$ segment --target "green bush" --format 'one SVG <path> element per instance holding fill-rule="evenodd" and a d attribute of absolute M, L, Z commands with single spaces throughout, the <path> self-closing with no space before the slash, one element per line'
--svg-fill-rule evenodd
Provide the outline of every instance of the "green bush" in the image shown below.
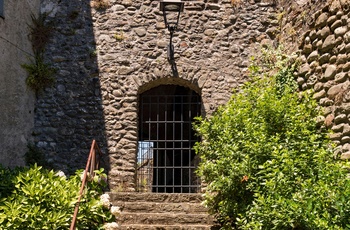
<path fill-rule="evenodd" d="M 33 167 L 12 170 L 6 169 L 0 167 L 0 180 L 3 186 L 0 187 L 0 230 L 35 229 L 69 229 L 77 200 L 81 182 L 81 171 L 75 175 L 68 178 L 61 172 L 49 171 L 35 165 Z M 101 171 L 97 171 L 97 176 L 89 181 L 87 188 L 84 193 L 80 206 L 77 223 L 77 229 L 102 229 L 103 224 L 115 220 L 107 207 L 104 207 L 100 199 L 102 193 L 101 182 L 104 183 L 100 178 L 105 177 Z"/>
<path fill-rule="evenodd" d="M 42 167 L 47 169 L 51 169 L 53 168 L 52 164 L 51 164 L 45 159 L 45 155 L 43 151 L 39 148 L 33 144 L 28 144 L 27 147 L 28 149 L 24 156 L 26 165 L 29 166 L 31 166 L 35 164 Z"/>
<path fill-rule="evenodd" d="M 206 204 L 222 224 L 223 229 L 346 229 L 350 227 L 350 185 L 345 168 L 347 163 L 332 158 L 332 145 L 328 139 L 327 131 L 317 126 L 316 117 L 322 113 L 313 99 L 310 92 L 297 92 L 296 85 L 293 80 L 293 67 L 279 68 L 276 75 L 268 76 L 255 65 L 252 74 L 254 80 L 243 87 L 242 91 L 235 93 L 227 104 L 219 109 L 213 116 L 208 119 L 198 118 L 195 128 L 203 140 L 194 147 L 201 158 L 198 173 L 207 185 Z"/>
<path fill-rule="evenodd" d="M 11 170 L 3 168 L 0 164 L 0 182 L 1 180 L 0 187 L 0 199 L 9 196 L 15 188 L 14 181 L 15 177 L 16 177 L 20 170 L 20 168 L 16 168 Z"/>

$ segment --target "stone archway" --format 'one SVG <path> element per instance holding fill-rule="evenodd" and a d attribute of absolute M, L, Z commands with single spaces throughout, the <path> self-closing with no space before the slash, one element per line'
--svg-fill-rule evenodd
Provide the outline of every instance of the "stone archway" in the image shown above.
<path fill-rule="evenodd" d="M 198 192 L 200 183 L 195 174 L 196 167 L 198 162 L 193 149 L 194 145 L 198 140 L 192 128 L 193 119 L 201 114 L 201 99 L 199 95 L 191 89 L 177 85 L 161 85 L 150 89 L 141 94 L 139 100 L 139 145 L 137 158 L 137 190 L 145 192 L 189 193 Z"/>

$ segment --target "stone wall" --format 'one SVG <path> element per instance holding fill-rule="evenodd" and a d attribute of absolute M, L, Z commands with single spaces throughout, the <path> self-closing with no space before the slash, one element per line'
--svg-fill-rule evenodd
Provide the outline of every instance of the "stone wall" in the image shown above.
<path fill-rule="evenodd" d="M 104 162 L 108 171 L 111 190 L 121 185 L 127 190 L 133 190 L 135 181 L 135 171 L 138 135 L 138 101 L 139 95 L 149 89 L 164 84 L 175 84 L 191 88 L 201 96 L 203 104 L 202 115 L 207 116 L 230 98 L 233 88 L 239 88 L 247 79 L 249 59 L 262 45 L 285 44 L 290 52 L 298 50 L 296 44 L 301 44 L 298 53 L 301 64 L 297 80 L 301 90 L 312 89 L 316 91 L 314 96 L 325 109 L 325 116 L 318 118 L 320 122 L 332 128 L 335 133 L 330 136 L 338 146 L 336 154 L 345 159 L 350 158 L 350 128 L 349 124 L 350 114 L 349 72 L 350 32 L 350 7 L 346 0 L 336 0 L 314 4 L 312 0 L 286 1 L 280 1 L 282 8 L 278 7 L 271 1 L 237 1 L 221 0 L 185 2 L 185 12 L 181 14 L 180 23 L 173 40 L 175 47 L 175 58 L 178 74 L 174 75 L 171 66 L 167 60 L 167 47 L 169 40 L 169 33 L 164 25 L 158 1 L 122 0 L 110 0 L 108 6 L 99 4 L 107 1 L 82 2 L 78 0 L 67 1 L 51 0 L 43 0 L 42 12 L 49 12 L 49 21 L 55 25 L 56 29 L 46 52 L 46 58 L 59 70 L 55 86 L 39 95 L 36 105 L 34 137 L 36 144 L 46 152 L 48 160 L 54 164 L 56 168 L 70 172 L 84 167 L 92 138 L 96 139 L 106 154 Z M 306 30 L 305 36 L 299 36 Z"/>
<path fill-rule="evenodd" d="M 68 173 L 72 173 L 77 169 L 85 168 L 92 140 L 96 139 L 101 148 L 105 146 L 105 120 L 102 105 L 101 90 L 96 52 L 96 43 L 93 28 L 92 13 L 90 8 L 89 1 L 72 0 L 68 1 L 51 0 L 42 2 L 41 13 L 48 14 L 46 23 L 53 25 L 54 30 L 49 43 L 46 48 L 45 60 L 51 63 L 53 67 L 57 69 L 56 80 L 54 86 L 39 94 L 36 103 L 34 138 L 37 146 L 42 149 L 46 156 L 47 161 L 55 167 Z"/>
<path fill-rule="evenodd" d="M 25 85 L 26 72 L 19 66 L 32 56 L 31 45 L 28 39 L 30 15 L 38 13 L 39 1 L 26 0 L 20 4 L 5 0 L 5 19 L 0 18 L 0 77 L 1 81 L 0 88 L 0 145 L 0 163 L 9 166 L 22 165 L 27 143 L 32 141 L 45 152 L 48 160 L 55 167 L 70 173 L 84 167 L 92 139 L 96 139 L 105 153 L 104 165 L 108 170 L 111 190 L 121 184 L 127 189 L 134 190 L 135 170 L 138 134 L 138 96 L 147 90 L 162 84 L 175 84 L 189 87 L 201 95 L 203 104 L 202 115 L 207 117 L 219 106 L 228 100 L 233 90 L 247 80 L 247 69 L 250 57 L 263 45 L 284 44 L 290 52 L 298 50 L 296 44 L 300 44 L 299 51 L 301 64 L 297 80 L 301 90 L 314 89 L 314 96 L 325 109 L 325 116 L 318 118 L 319 122 L 329 127 L 335 132 L 330 137 L 338 146 L 335 155 L 345 159 L 350 159 L 350 92 L 349 88 L 350 28 L 350 3 L 345 0 L 314 1 L 310 0 L 279 1 L 279 7 L 271 0 L 234 1 L 228 0 L 207 0 L 185 3 L 185 12 L 181 15 L 179 27 L 174 36 L 175 54 L 178 75 L 174 75 L 166 56 L 169 34 L 164 25 L 162 14 L 159 10 L 159 1 L 124 0 L 72 1 L 41 0 L 41 13 L 49 13 L 48 22 L 53 23 L 55 30 L 46 51 L 45 59 L 58 69 L 55 85 L 38 95 L 35 103 L 35 96 Z M 104 6 L 97 3 L 109 3 Z M 305 36 L 299 36 L 306 30 Z M 33 123 L 35 110 L 35 128 Z"/>
<path fill-rule="evenodd" d="M 275 1 L 244 1 L 218 0 L 185 2 L 185 11 L 181 15 L 179 27 L 174 36 L 175 58 L 178 74 L 174 75 L 170 65 L 167 60 L 167 47 L 169 40 L 169 33 L 164 25 L 162 14 L 159 10 L 159 1 L 142 0 L 109 0 L 109 7 L 99 6 L 106 1 L 74 1 L 43 0 L 42 12 L 50 12 L 48 20 L 56 24 L 56 30 L 47 51 L 47 57 L 59 71 L 55 86 L 45 91 L 37 100 L 35 118 L 35 138 L 37 145 L 45 151 L 49 160 L 54 163 L 56 167 L 69 172 L 84 167 L 92 138 L 97 139 L 102 148 L 107 154 L 105 161 L 109 171 L 109 178 L 111 190 L 122 183 L 126 189 L 133 190 L 135 181 L 135 171 L 138 134 L 138 96 L 147 90 L 162 84 L 174 84 L 189 87 L 201 95 L 203 104 L 202 116 L 211 114 L 219 105 L 225 103 L 231 95 L 233 88 L 237 88 L 247 80 L 247 69 L 250 57 L 261 44 L 272 44 L 268 29 L 277 26 Z"/>
<path fill-rule="evenodd" d="M 350 83 L 349 79 L 350 63 L 350 2 L 342 0 L 335 0 L 321 10 L 315 13 L 313 22 L 310 29 L 303 38 L 303 42 L 300 47 L 300 57 L 301 67 L 300 67 L 297 80 L 302 90 L 312 89 L 315 91 L 314 98 L 318 100 L 320 105 L 324 107 L 325 112 L 323 117 L 318 118 L 320 123 L 330 127 L 333 131 L 331 138 L 338 146 L 335 155 L 345 159 L 350 159 Z"/>
<path fill-rule="evenodd" d="M 29 30 L 28 25 L 31 21 L 31 15 L 37 15 L 39 11 L 39 0 L 27 0 L 23 1 L 4 1 L 4 18 L 0 18 L 0 105 L 0 164 L 11 167 L 25 164 L 23 156 L 27 149 L 27 144 L 32 139 L 31 132 L 34 125 L 34 104 L 35 98 L 33 92 L 26 87 L 25 80 L 27 75 L 25 71 L 20 65 L 24 63 L 28 63 L 30 57 L 33 55 L 30 42 L 28 39 Z"/>

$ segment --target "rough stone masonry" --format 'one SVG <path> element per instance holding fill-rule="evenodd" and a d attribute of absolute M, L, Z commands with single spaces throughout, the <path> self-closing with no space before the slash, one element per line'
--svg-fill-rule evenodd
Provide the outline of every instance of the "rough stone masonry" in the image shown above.
<path fill-rule="evenodd" d="M 315 93 L 314 98 L 318 100 L 320 105 L 324 107 L 325 115 L 318 118 L 319 122 L 324 124 L 332 129 L 331 138 L 338 146 L 334 156 L 339 156 L 343 159 L 350 159 L 350 100 L 350 84 L 349 80 L 350 60 L 350 2 L 343 0 L 339 1 L 332 1 L 332 3 L 315 13 L 313 23 L 311 29 L 307 31 L 303 38 L 303 41 L 300 47 L 300 56 L 299 60 L 301 64 L 298 74 L 298 83 L 302 90 L 312 89 Z"/>
<path fill-rule="evenodd" d="M 110 186 L 112 190 L 123 184 L 123 190 L 133 191 L 135 187 L 136 158 L 138 142 L 138 115 L 139 95 L 155 86 L 173 84 L 187 87 L 198 93 L 202 100 L 202 116 L 208 116 L 220 105 L 225 103 L 236 89 L 247 80 L 249 59 L 260 46 L 283 41 L 292 48 L 300 40 L 299 60 L 301 64 L 297 80 L 302 90 L 314 89 L 316 98 L 325 109 L 325 116 L 319 118 L 320 123 L 330 126 L 334 132 L 331 137 L 339 146 L 337 152 L 344 160 L 350 157 L 349 97 L 349 54 L 350 50 L 349 3 L 343 0 L 334 0 L 316 12 L 314 7 L 309 13 L 307 6 L 312 6 L 312 1 L 293 1 L 294 6 L 279 10 L 274 1 L 239 1 L 223 0 L 185 1 L 185 10 L 180 19 L 180 23 L 173 40 L 175 48 L 175 59 L 179 75 L 174 75 L 167 59 L 167 47 L 170 35 L 164 25 L 162 13 L 159 9 L 159 1 L 121 0 L 111 0 L 104 6 L 105 1 L 74 1 L 44 0 L 42 4 L 42 12 L 49 13 L 48 22 L 55 24 L 55 32 L 46 51 L 46 58 L 59 70 L 55 86 L 47 89 L 39 96 L 36 103 L 34 141 L 47 155 L 49 161 L 62 170 L 69 172 L 84 167 L 92 138 L 96 139 L 106 154 L 104 159 L 108 172 Z M 300 39 L 293 39 L 300 37 L 301 29 L 306 27 L 307 33 Z M 300 11 L 293 11 L 295 4 L 299 5 Z"/>
<path fill-rule="evenodd" d="M 47 158 L 58 168 L 65 171 L 72 172 L 78 168 L 83 168 L 86 161 L 92 139 L 96 139 L 106 154 L 105 162 L 109 167 L 109 179 L 111 190 L 122 183 L 127 191 L 134 189 L 138 133 L 138 95 L 153 87 L 164 84 L 175 84 L 190 88 L 201 96 L 203 105 L 202 116 L 209 115 L 220 105 L 228 100 L 234 88 L 238 88 L 247 78 L 247 69 L 252 52 L 263 43 L 273 44 L 267 30 L 277 26 L 275 1 L 242 1 L 239 5 L 229 0 L 216 0 L 185 2 L 185 11 L 181 14 L 180 23 L 173 39 L 178 76 L 174 76 L 167 58 L 166 48 L 169 41 L 169 34 L 164 25 L 162 13 L 159 9 L 159 1 L 142 0 L 110 0 L 107 8 L 100 5 L 101 1 L 88 1 L 74 0 L 68 1 L 44 0 L 41 10 L 49 14 L 48 21 L 54 24 L 56 29 L 46 52 L 46 58 L 59 70 L 55 86 L 46 90 L 39 96 L 36 105 L 34 138 L 36 145 L 47 153 Z"/>

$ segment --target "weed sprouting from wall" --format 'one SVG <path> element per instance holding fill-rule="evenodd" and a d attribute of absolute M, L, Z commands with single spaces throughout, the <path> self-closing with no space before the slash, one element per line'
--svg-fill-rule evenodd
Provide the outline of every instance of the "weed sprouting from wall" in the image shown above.
<path fill-rule="evenodd" d="M 33 15 L 31 17 L 32 20 L 30 25 L 28 25 L 30 31 L 29 34 L 29 38 L 32 44 L 32 48 L 34 53 L 34 59 L 28 64 L 23 64 L 20 66 L 27 71 L 28 75 L 26 82 L 29 88 L 30 88 L 37 93 L 47 87 L 51 86 L 54 82 L 54 75 L 57 71 L 49 64 L 44 62 L 43 54 L 46 46 L 49 41 L 54 28 L 53 26 L 46 22 L 47 14 L 39 14 L 38 18 Z"/>
<path fill-rule="evenodd" d="M 242 3 L 242 0 L 231 0 L 231 5 L 233 6 L 237 6 Z"/>
<path fill-rule="evenodd" d="M 35 54 L 34 60 L 33 61 L 32 59 L 30 64 L 22 64 L 21 66 L 27 71 L 28 75 L 26 79 L 26 83 L 31 89 L 37 93 L 41 90 L 52 85 L 54 82 L 54 74 L 56 73 L 56 69 L 54 68 L 49 64 L 44 62 L 42 55 L 42 54 L 38 53 L 40 54 Z"/>
<path fill-rule="evenodd" d="M 109 0 L 94 0 L 91 2 L 91 6 L 96 9 L 98 10 L 102 10 L 107 9 L 110 5 Z"/>
<path fill-rule="evenodd" d="M 50 38 L 53 31 L 53 26 L 47 23 L 46 22 L 47 14 L 39 14 L 38 18 L 33 15 L 31 17 L 32 20 L 30 25 L 28 25 L 30 30 L 29 37 L 30 40 L 32 44 L 32 46 L 33 50 L 36 54 L 37 52 L 42 53 Z"/>
<path fill-rule="evenodd" d="M 125 35 L 124 35 L 123 31 L 120 31 L 116 33 L 115 32 L 114 37 L 116 40 L 117 41 L 119 42 L 124 40 L 125 39 Z"/>

